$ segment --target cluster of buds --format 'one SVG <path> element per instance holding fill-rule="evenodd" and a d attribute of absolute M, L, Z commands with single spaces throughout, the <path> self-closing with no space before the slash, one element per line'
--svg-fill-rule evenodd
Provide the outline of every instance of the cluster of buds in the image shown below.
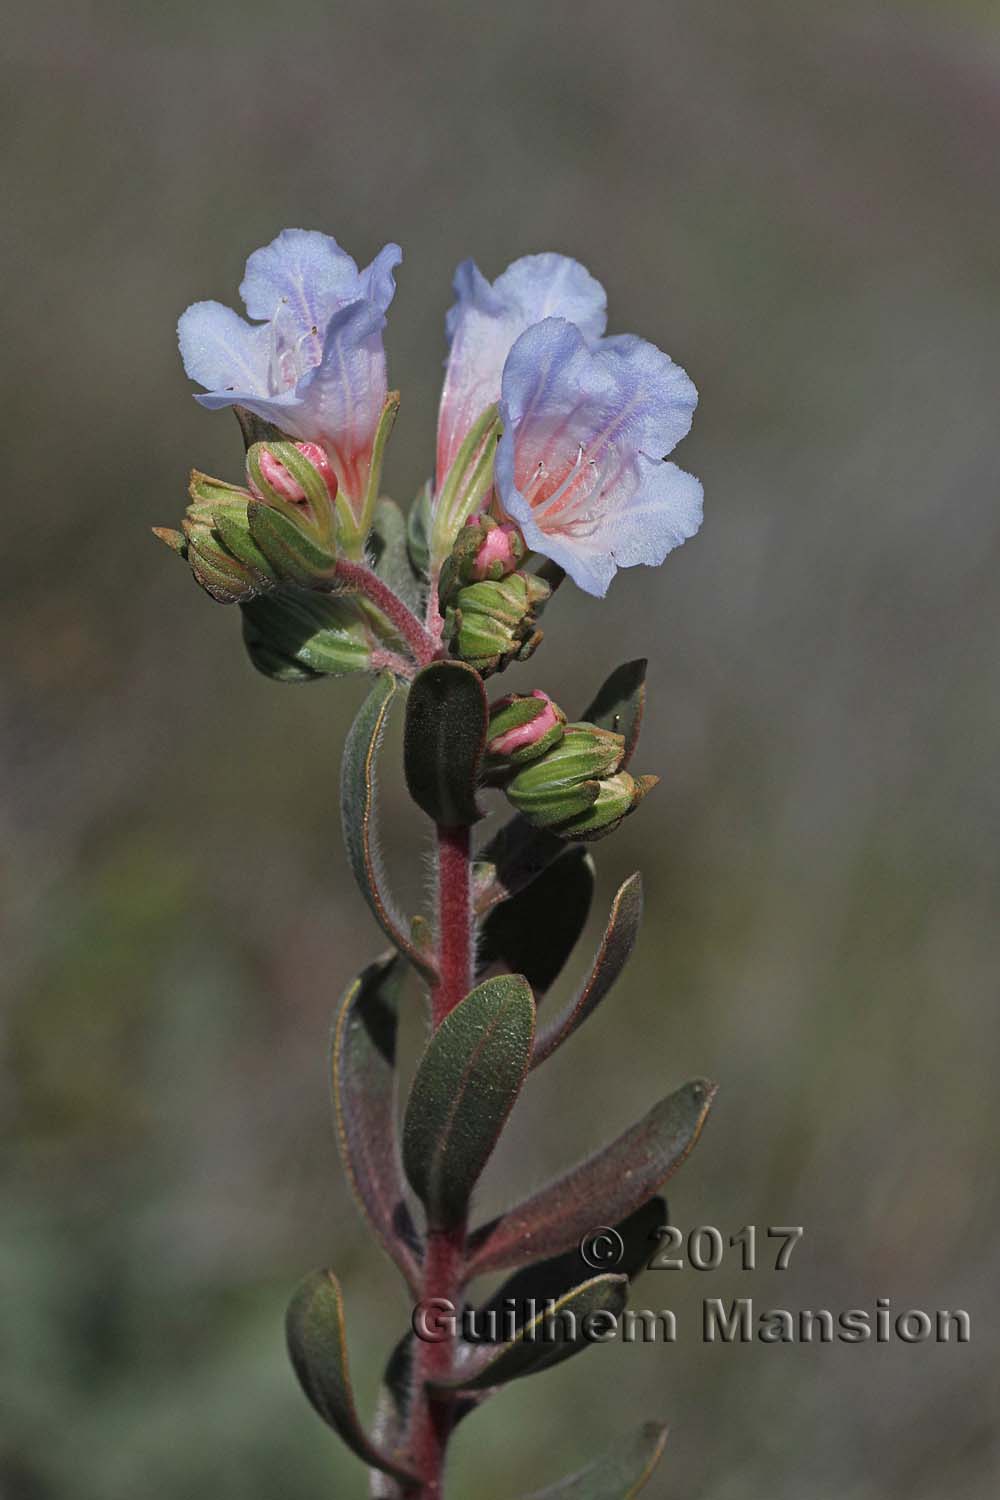
<path fill-rule="evenodd" d="M 492 705 L 486 753 L 487 774 L 502 785 L 509 800 L 529 823 L 573 840 L 594 840 L 611 832 L 659 781 L 654 775 L 634 778 L 623 768 L 626 750 L 624 736 L 590 723 L 567 723 L 565 714 L 543 693 L 537 690 L 529 697 L 509 696 Z"/>
<path fill-rule="evenodd" d="M 527 660 L 543 639 L 535 616 L 551 595 L 551 587 L 542 579 L 519 569 L 527 551 L 519 530 L 513 523 L 501 523 L 482 513 L 472 517 L 462 526 L 451 553 L 442 567 L 439 582 L 439 600 L 452 653 L 475 667 L 484 676 L 503 670 L 512 660 Z"/>
<path fill-rule="evenodd" d="M 217 602 L 242 604 L 284 582 L 307 588 L 330 576 L 336 561 L 336 514 L 337 480 L 324 453 L 316 444 L 278 441 L 254 444 L 247 453 L 247 487 L 236 486 L 193 470 L 189 487 L 190 503 L 179 531 L 158 527 L 155 534 L 188 561 L 196 580 Z"/>

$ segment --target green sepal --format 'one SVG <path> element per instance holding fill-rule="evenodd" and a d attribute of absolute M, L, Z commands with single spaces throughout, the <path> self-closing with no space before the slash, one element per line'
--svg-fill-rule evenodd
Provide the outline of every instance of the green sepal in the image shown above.
<path fill-rule="evenodd" d="M 348 1367 L 342 1293 L 336 1277 L 328 1270 L 313 1273 L 304 1280 L 293 1297 L 286 1316 L 286 1333 L 290 1359 L 307 1398 L 324 1421 L 335 1430 L 351 1450 L 368 1465 L 390 1474 L 404 1482 L 413 1483 L 414 1473 L 396 1455 L 380 1450 L 364 1430 L 356 1410 Z"/>
<path fill-rule="evenodd" d="M 429 528 L 432 496 L 429 481 L 421 490 L 410 506 L 407 518 L 407 544 L 412 565 L 417 574 L 426 578 L 430 564 Z"/>
<path fill-rule="evenodd" d="M 409 1182 L 425 1206 L 430 1230 L 446 1230 L 461 1222 L 467 1212 L 469 1197 L 491 1154 L 524 1081 L 534 1036 L 535 1006 L 530 986 L 522 976 L 510 975 L 491 979 L 476 987 L 445 1017 L 431 1038 L 418 1067 L 406 1109 L 402 1137 L 403 1166 Z"/>
<path fill-rule="evenodd" d="M 333 580 L 337 561 L 335 552 L 311 535 L 307 523 L 293 520 L 272 505 L 251 501 L 248 510 L 251 536 L 279 578 L 284 581 L 307 589 Z"/>
<path fill-rule="evenodd" d="M 248 502 L 252 498 L 248 489 L 215 478 L 197 470 L 191 470 L 189 478 L 188 493 L 196 508 L 204 508 L 206 512 L 213 515 L 216 508 L 221 505 L 240 505 L 244 511 Z"/>
<path fill-rule="evenodd" d="M 390 672 L 384 672 L 377 679 L 348 732 L 343 751 L 341 778 L 341 806 L 344 841 L 353 875 L 371 911 L 382 930 L 429 982 L 437 978 L 431 957 L 414 943 L 406 924 L 396 911 L 384 889 L 375 850 L 375 765 L 389 710 L 399 686 Z"/>
<path fill-rule="evenodd" d="M 404 772 L 411 797 L 434 822 L 447 827 L 468 826 L 482 817 L 475 798 L 487 728 L 488 708 L 482 680 L 472 667 L 460 662 L 441 661 L 424 668 L 412 682 L 407 700 L 404 736 Z"/>
<path fill-rule="evenodd" d="M 587 1320 L 604 1314 L 614 1322 L 601 1325 L 606 1329 L 616 1324 L 627 1302 L 628 1278 L 620 1274 L 602 1274 L 593 1277 L 565 1293 L 524 1324 L 509 1343 L 491 1346 L 465 1345 L 454 1374 L 447 1380 L 429 1382 L 434 1389 L 472 1391 L 491 1389 L 523 1376 L 540 1372 L 590 1347 L 595 1340 L 586 1337 Z"/>
<path fill-rule="evenodd" d="M 520 1500 L 633 1500 L 650 1478 L 662 1455 L 668 1435 L 667 1426 L 654 1422 L 647 1422 L 633 1433 L 621 1439 L 604 1455 L 579 1472 L 528 1496 Z"/>

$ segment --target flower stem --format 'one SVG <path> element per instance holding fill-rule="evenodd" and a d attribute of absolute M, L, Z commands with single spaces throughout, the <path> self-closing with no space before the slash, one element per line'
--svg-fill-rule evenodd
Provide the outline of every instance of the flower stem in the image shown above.
<path fill-rule="evenodd" d="M 417 618 L 395 592 L 370 569 L 363 564 L 339 558 L 336 567 L 336 579 L 350 590 L 365 595 L 385 617 L 393 628 L 406 643 L 418 667 L 424 667 L 432 661 L 437 653 L 436 643 Z"/>
<path fill-rule="evenodd" d="M 467 993 L 472 983 L 473 919 L 471 896 L 471 839 L 468 827 L 450 828 L 437 826 L 437 890 L 438 978 L 432 993 L 432 1017 L 435 1030 Z M 438 1342 L 415 1340 L 413 1367 L 413 1391 L 409 1435 L 410 1452 L 423 1481 L 419 1500 L 441 1500 L 444 1460 L 452 1423 L 451 1400 L 430 1396 L 426 1382 L 450 1375 L 454 1357 L 454 1338 L 450 1336 Z M 423 1305 L 447 1304 L 458 1314 L 465 1250 L 466 1226 L 464 1222 L 445 1231 L 428 1232 L 422 1275 L 421 1293 Z"/>

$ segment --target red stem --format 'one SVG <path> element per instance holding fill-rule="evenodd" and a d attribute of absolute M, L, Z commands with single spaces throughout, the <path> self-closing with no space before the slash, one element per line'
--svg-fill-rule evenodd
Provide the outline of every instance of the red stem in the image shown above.
<path fill-rule="evenodd" d="M 363 593 L 387 619 L 408 646 L 418 667 L 424 667 L 434 659 L 437 653 L 437 644 L 429 633 L 393 590 L 386 585 L 372 570 L 362 564 L 339 558 L 335 569 L 337 577 L 355 591 Z"/>
<path fill-rule="evenodd" d="M 472 985 L 473 923 L 471 896 L 470 829 L 437 827 L 438 884 L 438 977 L 432 991 L 432 1017 L 435 1030 L 467 993 Z M 450 1337 L 438 1343 L 415 1339 L 413 1374 L 413 1398 L 409 1434 L 409 1448 L 423 1482 L 419 1492 L 420 1500 L 441 1500 L 446 1449 L 452 1424 L 451 1400 L 430 1398 L 426 1390 L 426 1381 L 447 1376 L 453 1368 L 454 1339 Z M 465 1222 L 447 1231 L 428 1232 L 420 1294 L 425 1305 L 439 1298 L 460 1315 L 466 1228 Z"/>

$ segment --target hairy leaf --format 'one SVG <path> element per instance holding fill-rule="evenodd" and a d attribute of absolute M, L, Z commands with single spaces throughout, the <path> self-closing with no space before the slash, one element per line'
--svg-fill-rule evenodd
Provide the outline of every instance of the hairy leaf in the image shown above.
<path fill-rule="evenodd" d="M 535 827 L 517 814 L 501 827 L 481 850 L 474 871 L 474 903 L 477 916 L 485 917 L 502 902 L 511 899 L 537 879 L 566 848 L 565 840 L 545 829 Z"/>
<path fill-rule="evenodd" d="M 430 980 L 434 977 L 433 966 L 427 954 L 415 946 L 404 922 L 394 910 L 384 891 L 376 854 L 374 819 L 376 757 L 397 685 L 392 675 L 386 671 L 377 679 L 347 735 L 343 753 L 341 783 L 341 805 L 344 840 L 353 875 L 381 929 L 395 946 Z"/>
<path fill-rule="evenodd" d="M 332 1040 L 331 1073 L 338 1143 L 347 1175 L 358 1202 L 385 1250 L 396 1262 L 415 1294 L 418 1288 L 420 1244 L 406 1201 L 395 1123 L 397 1030 L 399 993 L 403 976 L 403 961 L 393 954 L 370 964 L 346 991 L 338 1014 Z"/>
<path fill-rule="evenodd" d="M 480 1227 L 470 1236 L 467 1275 L 519 1265 L 528 1259 L 556 1255 L 573 1247 L 595 1224 L 616 1222 L 641 1205 L 672 1176 L 693 1148 L 709 1111 L 717 1086 L 706 1080 L 694 1080 L 663 1100 L 615 1141 L 513 1209 Z"/>
<path fill-rule="evenodd" d="M 398 505 L 391 499 L 382 496 L 376 503 L 369 546 L 373 557 L 374 572 L 414 611 L 419 608 L 421 589 L 410 562 L 408 549 L 406 520 Z"/>
<path fill-rule="evenodd" d="M 403 1126 L 403 1160 L 407 1178 L 426 1208 L 430 1228 L 448 1229 L 465 1217 L 468 1200 L 512 1108 L 526 1075 L 534 1032 L 535 1006 L 530 988 L 522 976 L 499 976 L 478 986 L 444 1019 L 428 1044 L 414 1080 Z"/>
<path fill-rule="evenodd" d="M 286 1318 L 286 1332 L 290 1357 L 305 1394 L 317 1412 L 365 1463 L 404 1480 L 412 1480 L 413 1473 L 392 1454 L 379 1449 L 365 1431 L 357 1414 L 348 1369 L 342 1292 L 336 1278 L 331 1271 L 320 1271 L 307 1277 L 292 1298 Z"/>
<path fill-rule="evenodd" d="M 576 1474 L 523 1498 L 523 1500 L 631 1500 L 646 1484 L 662 1455 L 669 1430 L 663 1424 L 648 1422 L 613 1446 L 606 1454 Z"/>
<path fill-rule="evenodd" d="M 485 972 L 492 964 L 501 964 L 510 971 L 524 973 L 538 998 L 545 993 L 559 975 L 582 932 L 590 912 L 594 886 L 594 865 L 586 850 L 574 846 L 565 851 L 528 889 L 493 908 L 483 925 L 479 948 L 480 969 Z"/>
<path fill-rule="evenodd" d="M 587 979 L 559 1016 L 555 1017 L 538 1035 L 532 1057 L 532 1067 L 536 1066 L 560 1046 L 592 1013 L 610 991 L 623 969 L 633 949 L 641 923 L 643 903 L 641 877 L 637 872 L 622 884 L 614 899 L 607 927 Z M 551 868 L 556 872 L 560 867 L 561 861 Z M 498 914 L 507 908 L 499 907 Z M 545 877 L 541 877 L 534 890 Z"/>
<path fill-rule="evenodd" d="M 455 1374 L 447 1381 L 434 1382 L 437 1388 L 468 1391 L 487 1390 L 528 1374 L 537 1373 L 589 1347 L 597 1340 L 588 1334 L 589 1327 L 606 1333 L 609 1325 L 594 1316 L 608 1313 L 616 1322 L 627 1301 L 628 1281 L 624 1275 L 605 1274 L 593 1277 L 553 1301 L 521 1327 L 512 1341 L 499 1345 L 465 1346 Z"/>
<path fill-rule="evenodd" d="M 409 1331 L 395 1347 L 386 1365 L 378 1395 L 371 1427 L 372 1440 L 381 1451 L 398 1452 L 403 1451 L 413 1392 L 411 1374 L 414 1335 Z M 402 1489 L 395 1479 L 385 1473 L 375 1472 L 370 1476 L 369 1491 L 372 1500 L 401 1500 L 412 1491 Z"/>
<path fill-rule="evenodd" d="M 583 720 L 623 735 L 625 740 L 625 752 L 623 766 L 627 767 L 638 741 L 645 704 L 645 680 L 647 659 L 638 659 L 623 664 L 610 674 L 583 715 Z"/>
<path fill-rule="evenodd" d="M 425 813 L 438 824 L 451 827 L 469 825 L 481 817 L 475 797 L 488 723 L 488 705 L 481 677 L 473 668 L 456 660 L 434 662 L 415 677 L 408 694 L 404 740 L 404 769 L 409 793 Z"/>

